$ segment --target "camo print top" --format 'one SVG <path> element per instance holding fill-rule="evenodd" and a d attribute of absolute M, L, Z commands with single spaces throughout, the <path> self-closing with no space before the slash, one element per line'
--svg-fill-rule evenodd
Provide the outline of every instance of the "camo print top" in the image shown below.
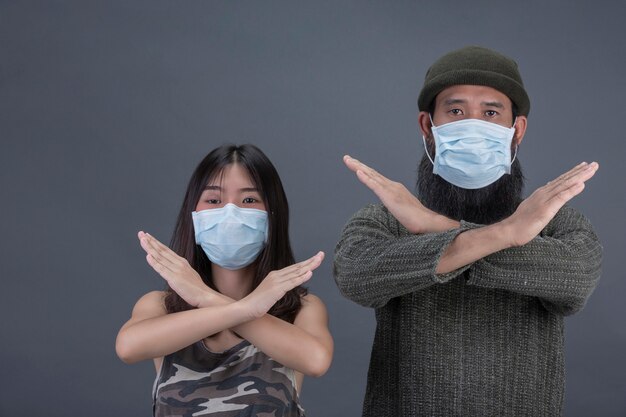
<path fill-rule="evenodd" d="M 294 371 L 273 360 L 246 340 L 220 354 L 209 351 L 201 341 L 164 357 L 161 370 L 155 381 L 153 392 L 153 413 L 155 417 L 174 416 L 200 416 L 223 417 L 265 416 L 304 417 L 304 411 L 299 405 Z"/>

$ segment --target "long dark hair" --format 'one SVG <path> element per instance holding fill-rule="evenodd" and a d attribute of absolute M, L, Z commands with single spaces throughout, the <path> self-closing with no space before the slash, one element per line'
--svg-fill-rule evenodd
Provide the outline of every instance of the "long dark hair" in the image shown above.
<path fill-rule="evenodd" d="M 214 149 L 201 161 L 191 176 L 171 241 L 170 246 L 178 255 L 184 257 L 199 274 L 207 285 L 217 291 L 212 279 L 211 262 L 200 246 L 195 243 L 194 231 L 191 214 L 195 209 L 203 191 L 208 182 L 220 176 L 228 165 L 236 163 L 245 168 L 262 197 L 268 213 L 268 241 L 255 262 L 256 269 L 253 285 L 254 290 L 271 271 L 284 268 L 295 263 L 288 232 L 289 216 L 288 202 L 283 187 L 276 169 L 264 153 L 254 145 L 246 144 L 240 146 L 229 144 Z M 308 293 L 304 287 L 299 286 L 286 293 L 270 310 L 270 314 L 292 323 L 301 307 L 301 298 Z M 190 305 L 168 286 L 166 290 L 165 303 L 166 309 L 170 313 L 193 309 Z"/>

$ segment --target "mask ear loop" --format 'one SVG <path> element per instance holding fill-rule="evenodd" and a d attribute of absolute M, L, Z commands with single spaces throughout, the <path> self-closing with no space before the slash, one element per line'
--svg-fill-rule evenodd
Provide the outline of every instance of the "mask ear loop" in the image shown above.
<path fill-rule="evenodd" d="M 426 136 L 422 135 L 423 143 L 425 151 L 426 154 L 432 165 L 434 166 L 434 162 L 429 153 L 426 144 L 425 137 Z M 431 123 L 431 128 L 434 127 L 434 124 L 431 116 L 429 112 L 429 116 Z"/>
<path fill-rule="evenodd" d="M 516 143 L 515 147 L 515 151 L 513 159 L 511 161 L 511 165 L 512 165 L 516 158 L 518 151 L 518 146 Z M 517 117 L 516 117 L 513 124 L 512 128 L 515 129 L 515 125 L 516 123 Z"/>
<path fill-rule="evenodd" d="M 425 138 L 422 134 L 423 143 L 425 151 L 425 152 L 432 165 L 434 165 L 434 162 L 429 153 L 426 145 Z"/>
<path fill-rule="evenodd" d="M 511 161 L 511 165 L 513 164 L 516 158 L 518 151 L 518 145 L 516 145 L 515 150 L 514 156 L 512 160 Z"/>

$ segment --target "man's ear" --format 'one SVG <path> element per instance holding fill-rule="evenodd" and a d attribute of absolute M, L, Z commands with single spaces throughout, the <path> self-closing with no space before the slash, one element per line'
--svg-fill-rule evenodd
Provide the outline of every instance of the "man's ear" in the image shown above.
<path fill-rule="evenodd" d="M 525 134 L 527 126 L 527 116 L 517 116 L 514 127 L 515 127 L 515 133 L 512 140 L 514 145 L 519 146 L 521 143 Z"/>
<path fill-rule="evenodd" d="M 422 111 L 418 113 L 418 123 L 422 134 L 428 143 L 432 143 L 432 132 L 431 128 L 432 126 L 430 118 L 428 112 Z"/>

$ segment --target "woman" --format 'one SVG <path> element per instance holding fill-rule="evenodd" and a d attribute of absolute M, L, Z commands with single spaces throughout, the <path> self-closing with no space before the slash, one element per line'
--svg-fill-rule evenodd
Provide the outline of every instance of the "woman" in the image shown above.
<path fill-rule="evenodd" d="M 254 416 L 260 414 L 288 416 L 305 415 L 297 399 L 304 375 L 321 376 L 326 372 L 332 359 L 333 345 L 324 304 L 300 285 L 307 281 L 324 258 L 323 251 L 300 263 L 295 263 L 288 237 L 288 205 L 279 176 L 268 158 L 254 145 L 225 145 L 210 152 L 199 165 L 191 177 L 171 242 L 172 250 L 147 233 L 139 232 L 138 237 L 149 265 L 168 282 L 168 290 L 150 292 L 138 300 L 128 322 L 121 328 L 116 341 L 116 353 L 126 364 L 153 358 L 157 373 L 154 389 L 154 416 L 186 415 L 237 416 Z"/>

